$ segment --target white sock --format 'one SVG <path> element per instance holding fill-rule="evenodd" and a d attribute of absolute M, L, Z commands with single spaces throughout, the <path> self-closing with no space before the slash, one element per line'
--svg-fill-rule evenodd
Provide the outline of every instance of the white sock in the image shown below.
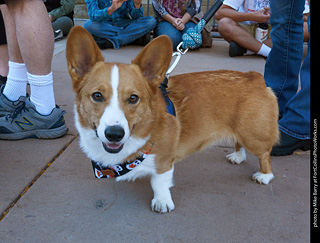
<path fill-rule="evenodd" d="M 252 55 L 256 54 L 256 53 L 250 50 L 247 50 L 247 52 L 243 54 L 246 56 L 247 55 Z"/>
<path fill-rule="evenodd" d="M 260 55 L 265 56 L 263 57 L 268 57 L 269 54 L 271 50 L 271 48 L 264 44 L 263 43 L 260 49 L 257 54 Z"/>
<path fill-rule="evenodd" d="M 31 91 L 31 98 L 30 96 L 31 102 L 35 105 L 37 112 L 38 112 L 43 115 L 47 115 L 50 114 L 55 107 L 55 101 L 53 87 L 53 79 L 52 72 L 46 75 L 35 75 L 28 73 L 27 73 Z"/>
<path fill-rule="evenodd" d="M 27 71 L 26 67 L 24 63 L 18 63 L 9 61 L 9 72 L 7 78 L 7 80 L 3 93 L 9 100 L 14 101 L 18 100 L 21 96 L 26 96 L 27 76 Z"/>

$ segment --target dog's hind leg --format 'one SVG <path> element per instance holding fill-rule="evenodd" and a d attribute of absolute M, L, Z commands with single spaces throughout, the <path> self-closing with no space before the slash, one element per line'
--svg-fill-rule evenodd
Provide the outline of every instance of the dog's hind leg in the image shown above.
<path fill-rule="evenodd" d="M 268 151 L 260 155 L 257 155 L 259 159 L 260 165 L 260 171 L 253 174 L 252 179 L 257 182 L 261 184 L 268 184 L 274 177 L 273 173 L 272 172 L 272 164 L 271 160 L 270 151 Z"/>
<path fill-rule="evenodd" d="M 246 160 L 246 153 L 244 148 L 237 142 L 235 146 L 235 151 L 232 153 L 226 156 L 227 159 L 230 163 L 235 164 L 239 164 Z"/>

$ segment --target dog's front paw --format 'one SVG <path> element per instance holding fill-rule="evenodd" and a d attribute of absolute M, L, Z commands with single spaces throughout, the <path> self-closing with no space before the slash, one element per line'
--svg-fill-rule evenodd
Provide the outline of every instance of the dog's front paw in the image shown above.
<path fill-rule="evenodd" d="M 252 179 L 258 183 L 267 185 L 274 177 L 273 173 L 270 173 L 266 174 L 259 172 L 257 172 L 253 174 Z"/>
<path fill-rule="evenodd" d="M 173 211 L 175 207 L 173 202 L 171 198 L 169 200 L 163 199 L 154 199 L 156 198 L 152 199 L 151 206 L 152 211 L 155 211 L 161 213 L 165 213 Z"/>

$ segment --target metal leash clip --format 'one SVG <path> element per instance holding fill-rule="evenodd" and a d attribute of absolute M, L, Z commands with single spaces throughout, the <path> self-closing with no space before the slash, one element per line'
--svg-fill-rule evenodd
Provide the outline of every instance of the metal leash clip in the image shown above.
<path fill-rule="evenodd" d="M 181 46 L 183 43 L 182 41 L 177 47 L 177 52 L 174 52 L 172 55 L 172 57 L 176 57 L 173 63 L 170 67 L 166 73 L 166 76 L 169 77 L 169 75 L 174 69 L 177 65 L 180 60 L 180 59 L 182 55 L 186 54 L 186 52 L 187 52 L 189 48 L 188 48 L 184 50 L 183 49 Z"/>
<path fill-rule="evenodd" d="M 177 47 L 177 51 L 183 55 L 187 53 L 186 52 L 190 49 L 188 48 L 184 50 L 183 49 L 181 46 L 182 46 L 183 42 L 184 41 L 180 42 L 180 43 Z"/>
<path fill-rule="evenodd" d="M 176 57 L 173 63 L 170 67 L 166 73 L 167 78 L 169 75 L 174 69 L 177 65 L 181 57 L 181 53 L 177 52 L 174 52 L 172 55 L 172 57 L 176 56 Z"/>

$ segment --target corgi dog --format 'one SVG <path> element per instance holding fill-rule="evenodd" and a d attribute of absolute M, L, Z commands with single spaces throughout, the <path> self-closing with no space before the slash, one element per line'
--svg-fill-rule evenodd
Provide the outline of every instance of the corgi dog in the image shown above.
<path fill-rule="evenodd" d="M 139 177 L 150 176 L 154 196 L 151 202 L 151 210 L 161 213 L 171 212 L 175 207 L 171 197 L 170 189 L 173 185 L 174 163 L 221 140 L 230 139 L 235 143 L 235 151 L 227 156 L 227 160 L 237 165 L 246 160 L 245 149 L 259 158 L 260 170 L 252 175 L 253 180 L 261 184 L 268 184 L 273 178 L 270 153 L 274 144 L 279 140 L 277 99 L 271 89 L 266 87 L 263 76 L 255 72 L 242 72 L 225 70 L 190 73 L 169 77 L 169 95 L 175 107 L 175 116 L 167 112 L 166 104 L 159 88 L 170 65 L 172 53 L 172 44 L 168 36 L 160 36 L 147 45 L 130 64 L 104 62 L 104 58 L 91 35 L 83 27 L 77 26 L 71 30 L 67 41 L 66 54 L 69 73 L 72 79 L 73 89 L 76 95 L 75 106 L 75 122 L 80 138 L 80 147 L 94 163 L 97 177 L 116 177 L 116 180 L 134 180 Z"/>

